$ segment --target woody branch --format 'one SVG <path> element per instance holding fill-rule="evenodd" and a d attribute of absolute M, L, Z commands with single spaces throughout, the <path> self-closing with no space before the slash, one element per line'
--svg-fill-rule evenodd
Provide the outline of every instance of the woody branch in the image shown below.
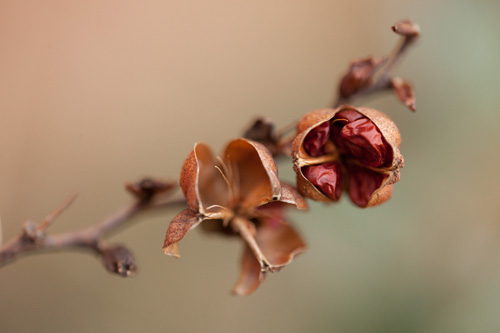
<path fill-rule="evenodd" d="M 176 184 L 152 179 L 145 179 L 137 183 L 127 185 L 127 189 L 134 195 L 136 199 L 106 218 L 88 227 L 75 231 L 48 235 L 47 230 L 61 213 L 70 206 L 77 195 L 72 195 L 60 206 L 39 223 L 28 221 L 24 224 L 21 233 L 13 238 L 0 248 L 0 267 L 12 262 L 16 259 L 27 254 L 31 254 L 54 251 L 64 251 L 78 249 L 97 255 L 102 261 L 108 271 L 124 276 L 132 276 L 136 270 L 135 260 L 130 251 L 122 245 L 106 244 L 105 237 L 116 231 L 138 214 L 146 210 L 171 206 L 185 203 L 185 199 L 165 199 L 174 188 Z"/>

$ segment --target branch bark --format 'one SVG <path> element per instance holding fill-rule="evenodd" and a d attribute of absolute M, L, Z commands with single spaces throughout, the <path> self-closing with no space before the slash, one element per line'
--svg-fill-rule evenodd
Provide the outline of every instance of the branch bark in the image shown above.
<path fill-rule="evenodd" d="M 21 233 L 3 245 L 0 249 L 0 268 L 24 255 L 54 251 L 63 251 L 81 249 L 93 254 L 97 254 L 103 261 L 104 266 L 111 272 L 124 276 L 132 276 L 135 272 L 135 261 L 130 251 L 122 246 L 105 244 L 105 237 L 122 227 L 135 216 L 142 212 L 150 209 L 185 204 L 185 199 L 165 200 L 161 198 L 161 193 L 169 192 L 174 188 L 175 184 L 150 179 L 146 179 L 135 184 L 127 185 L 128 190 L 134 194 L 135 200 L 117 211 L 108 217 L 86 228 L 75 231 L 56 234 L 47 234 L 46 230 L 53 222 L 73 201 L 75 196 L 70 196 L 60 207 L 55 210 L 40 223 L 29 221 L 24 224 Z"/>

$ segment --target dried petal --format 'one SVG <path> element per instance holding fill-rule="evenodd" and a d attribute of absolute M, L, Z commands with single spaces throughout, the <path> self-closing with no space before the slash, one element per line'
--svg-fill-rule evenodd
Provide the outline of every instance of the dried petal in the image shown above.
<path fill-rule="evenodd" d="M 295 256 L 299 254 L 305 250 L 306 246 L 300 235 L 295 230 L 292 226 L 283 220 L 279 215 L 275 215 L 262 219 L 261 223 L 257 228 L 256 241 L 265 257 L 274 268 L 279 268 L 283 267 L 291 262 Z"/>
<path fill-rule="evenodd" d="M 368 85 L 371 81 L 375 70 L 387 60 L 385 58 L 375 59 L 371 56 L 363 59 L 358 59 L 351 62 L 349 70 L 344 76 L 341 81 L 340 88 L 340 94 L 343 98 L 347 98 L 351 96 L 364 87 Z"/>
<path fill-rule="evenodd" d="M 232 293 L 236 295 L 245 296 L 253 293 L 264 280 L 265 278 L 265 273 L 261 271 L 261 267 L 258 261 L 253 254 L 251 250 L 248 246 L 245 246 L 243 256 L 241 262 L 241 269 L 240 276 L 236 284 L 233 288 Z"/>
<path fill-rule="evenodd" d="M 321 192 L 334 201 L 337 201 L 340 197 L 342 190 L 342 185 L 343 179 L 342 174 L 342 170 L 339 162 L 330 162 L 317 165 L 313 165 L 302 168 L 302 172 L 307 179 L 313 184 L 317 186 L 321 189 Z"/>
<path fill-rule="evenodd" d="M 402 36 L 411 38 L 419 36 L 420 32 L 420 27 L 415 23 L 409 19 L 405 19 L 400 21 L 398 21 L 393 27 L 392 25 L 392 30 L 396 33 Z"/>
<path fill-rule="evenodd" d="M 106 268 L 109 272 L 117 274 L 123 277 L 129 277 L 135 275 L 137 270 L 135 260 L 131 252 L 127 248 L 123 246 L 117 245 L 118 246 L 107 247 L 102 250 L 103 262 Z"/>
<path fill-rule="evenodd" d="M 281 182 L 281 191 L 280 200 L 278 201 L 285 203 L 294 205 L 299 209 L 303 210 L 307 210 L 308 209 L 308 205 L 304 197 L 302 197 L 295 187 L 289 184 Z"/>
<path fill-rule="evenodd" d="M 279 199 L 281 189 L 278 177 L 278 170 L 271 154 L 262 144 L 246 139 L 237 139 L 230 142 L 226 148 L 223 159 L 228 164 L 228 168 L 233 171 L 233 177 L 236 181 L 239 194 L 240 206 L 244 208 L 250 208 L 259 206 L 270 201 Z"/>
<path fill-rule="evenodd" d="M 264 218 L 260 219 L 260 223 L 257 227 L 257 231 L 255 239 L 260 251 L 271 266 L 271 271 L 277 271 L 291 262 L 295 256 L 299 254 L 305 250 L 306 246 L 299 234 L 287 223 L 282 219 L 282 215 L 278 211 L 277 215 L 268 215 Z M 247 295 L 253 292 L 265 278 L 265 272 L 255 255 L 254 251 L 247 245 L 244 252 L 242 260 L 242 270 L 238 281 L 233 289 L 233 293 L 240 295 Z"/>
<path fill-rule="evenodd" d="M 182 168 L 180 185 L 187 200 L 188 206 L 192 211 L 198 211 L 204 215 L 207 211 L 207 207 L 215 204 L 225 206 L 229 205 L 229 196 L 226 182 L 218 169 L 219 165 L 212 152 L 208 146 L 202 143 L 197 143 L 192 151 L 184 163 Z"/>
<path fill-rule="evenodd" d="M 171 221 L 167 231 L 163 247 L 163 252 L 168 255 L 178 258 L 180 256 L 178 251 L 178 247 L 177 243 L 185 236 L 187 232 L 197 226 L 201 222 L 201 218 L 195 212 L 190 209 L 185 209 L 175 216 L 173 220 Z"/>
<path fill-rule="evenodd" d="M 396 78 L 392 78 L 391 83 L 394 91 L 399 99 L 412 111 L 416 111 L 416 100 L 414 90 L 412 86 L 406 81 L 400 78 L 394 77 Z"/>

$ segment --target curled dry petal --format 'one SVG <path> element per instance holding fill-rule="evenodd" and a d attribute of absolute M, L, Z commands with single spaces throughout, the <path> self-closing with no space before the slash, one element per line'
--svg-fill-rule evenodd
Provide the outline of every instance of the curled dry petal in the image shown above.
<path fill-rule="evenodd" d="M 271 154 L 262 144 L 250 140 L 242 139 L 238 139 L 231 141 L 227 146 L 223 158 L 232 170 L 237 173 L 234 177 L 236 181 L 239 194 L 240 205 L 243 209 L 248 208 L 257 207 L 267 202 L 279 199 L 281 190 L 277 167 Z"/>
<path fill-rule="evenodd" d="M 229 197 L 227 185 L 224 178 L 216 167 L 219 167 L 219 163 L 208 146 L 202 143 L 197 143 L 192 151 L 185 161 L 182 168 L 180 185 L 187 200 L 188 206 L 192 211 L 198 211 L 205 216 L 208 207 L 215 204 L 226 206 L 229 204 Z"/>
<path fill-rule="evenodd" d="M 416 111 L 416 100 L 414 90 L 412 86 L 406 81 L 400 78 L 394 77 L 396 78 L 392 78 L 391 83 L 394 91 L 399 99 L 412 111 Z"/>
<path fill-rule="evenodd" d="M 168 255 L 178 258 L 180 256 L 177 243 L 185 236 L 187 232 L 198 225 L 202 221 L 199 215 L 195 212 L 188 208 L 182 211 L 174 217 L 169 226 L 166 235 L 163 247 L 163 252 Z"/>
<path fill-rule="evenodd" d="M 255 240 L 263 255 L 272 267 L 272 270 L 276 271 L 290 263 L 294 257 L 304 251 L 306 246 L 299 234 L 287 223 L 280 219 L 268 218 L 262 220 L 258 228 Z M 239 295 L 247 295 L 253 292 L 265 278 L 265 272 L 253 254 L 250 248 L 246 246 L 243 254 L 241 274 L 232 292 Z"/>
<path fill-rule="evenodd" d="M 232 293 L 236 295 L 243 296 L 249 295 L 254 292 L 265 279 L 265 274 L 266 273 L 262 272 L 260 264 L 249 247 L 246 244 L 244 251 L 241 261 L 241 270 L 240 275 L 236 284 L 233 288 Z"/>

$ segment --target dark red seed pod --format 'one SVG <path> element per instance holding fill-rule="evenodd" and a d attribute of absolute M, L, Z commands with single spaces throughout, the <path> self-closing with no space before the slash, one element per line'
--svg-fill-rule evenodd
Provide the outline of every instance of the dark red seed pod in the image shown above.
<path fill-rule="evenodd" d="M 399 180 L 400 170 L 403 166 L 403 159 L 399 151 L 401 139 L 396 126 L 386 115 L 379 111 L 373 109 L 344 105 L 334 110 L 326 109 L 314 111 L 304 116 L 298 126 L 299 132 L 292 145 L 292 154 L 294 162 L 294 168 L 297 174 L 297 187 L 301 194 L 314 200 L 326 202 L 338 201 L 342 190 L 347 190 L 352 201 L 359 207 L 369 207 L 386 201 L 392 194 L 392 184 Z"/>

